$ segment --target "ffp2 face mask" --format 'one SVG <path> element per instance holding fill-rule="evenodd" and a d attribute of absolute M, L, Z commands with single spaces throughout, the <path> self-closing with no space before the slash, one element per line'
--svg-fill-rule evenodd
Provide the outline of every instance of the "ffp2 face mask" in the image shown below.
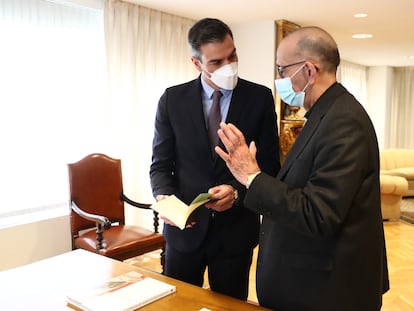
<path fill-rule="evenodd" d="M 210 73 L 210 80 L 215 84 L 221 88 L 224 89 L 229 90 L 233 90 L 237 84 L 238 78 L 238 63 L 236 62 L 231 62 L 233 63 L 227 64 L 219 68 L 212 73 Z"/>

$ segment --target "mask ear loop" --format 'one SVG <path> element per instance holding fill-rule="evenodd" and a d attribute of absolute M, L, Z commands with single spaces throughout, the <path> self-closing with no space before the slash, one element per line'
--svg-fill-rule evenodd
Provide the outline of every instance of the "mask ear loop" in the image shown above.
<path fill-rule="evenodd" d="M 290 79 L 292 79 L 299 71 L 303 69 L 306 64 L 306 62 L 296 70 L 289 78 Z M 305 91 L 309 85 L 310 83 L 309 79 L 303 90 L 301 91 L 304 92 L 305 92 Z"/>
<path fill-rule="evenodd" d="M 303 91 L 304 93 L 310 84 L 310 80 L 309 80 L 308 81 L 304 88 L 303 87 Z M 312 73 L 310 68 L 308 71 L 309 78 L 310 79 L 311 73 Z M 316 66 L 315 65 L 315 70 L 317 70 Z M 306 64 L 307 63 L 303 64 L 306 65 Z"/>
<path fill-rule="evenodd" d="M 305 92 L 308 87 L 310 83 L 310 82 L 309 80 L 302 91 L 303 92 Z"/>
<path fill-rule="evenodd" d="M 207 72 L 207 69 L 203 69 L 203 66 L 200 64 L 202 64 L 200 61 L 199 65 L 201 69 L 202 67 L 202 71 L 208 80 L 211 80 L 212 72 L 211 74 L 208 70 Z"/>
<path fill-rule="evenodd" d="M 290 79 L 294 77 L 299 71 L 303 69 L 303 68 L 306 64 L 306 61 L 303 65 L 302 63 L 302 66 L 301 66 L 289 77 Z"/>

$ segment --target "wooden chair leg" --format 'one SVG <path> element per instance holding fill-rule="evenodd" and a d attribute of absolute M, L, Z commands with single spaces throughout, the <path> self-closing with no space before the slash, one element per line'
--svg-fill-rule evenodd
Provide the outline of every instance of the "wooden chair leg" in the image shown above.
<path fill-rule="evenodd" d="M 162 268 L 161 274 L 163 274 L 164 276 L 165 272 L 164 268 L 165 260 L 165 245 L 162 249 L 160 256 L 161 270 Z"/>

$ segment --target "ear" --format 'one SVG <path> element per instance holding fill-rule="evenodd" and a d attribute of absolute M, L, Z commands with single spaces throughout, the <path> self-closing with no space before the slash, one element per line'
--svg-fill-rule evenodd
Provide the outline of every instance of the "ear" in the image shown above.
<path fill-rule="evenodd" d="M 319 72 L 319 70 L 318 65 L 310 62 L 306 62 L 306 66 L 305 64 L 309 78 L 309 83 L 313 84 L 315 81 Z"/>
<path fill-rule="evenodd" d="M 203 72 L 201 71 L 203 70 L 200 63 L 200 60 L 193 56 L 192 55 L 191 60 L 192 62 L 196 68 L 199 72 Z"/>

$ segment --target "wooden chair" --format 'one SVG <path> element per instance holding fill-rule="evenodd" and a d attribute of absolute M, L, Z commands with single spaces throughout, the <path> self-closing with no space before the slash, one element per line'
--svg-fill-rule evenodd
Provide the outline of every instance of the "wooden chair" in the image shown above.
<path fill-rule="evenodd" d="M 149 210 L 151 205 L 135 202 L 126 197 L 123 191 L 121 164 L 121 160 L 111 158 L 103 154 L 95 153 L 87 156 L 76 163 L 68 164 L 70 193 L 70 221 L 72 241 L 72 249 L 80 248 L 119 260 L 123 260 L 162 248 L 161 259 L 162 266 L 165 242 L 162 234 L 158 233 L 159 220 L 158 215 L 154 210 L 154 232 L 141 227 L 125 225 L 124 202 L 136 207 Z"/>

